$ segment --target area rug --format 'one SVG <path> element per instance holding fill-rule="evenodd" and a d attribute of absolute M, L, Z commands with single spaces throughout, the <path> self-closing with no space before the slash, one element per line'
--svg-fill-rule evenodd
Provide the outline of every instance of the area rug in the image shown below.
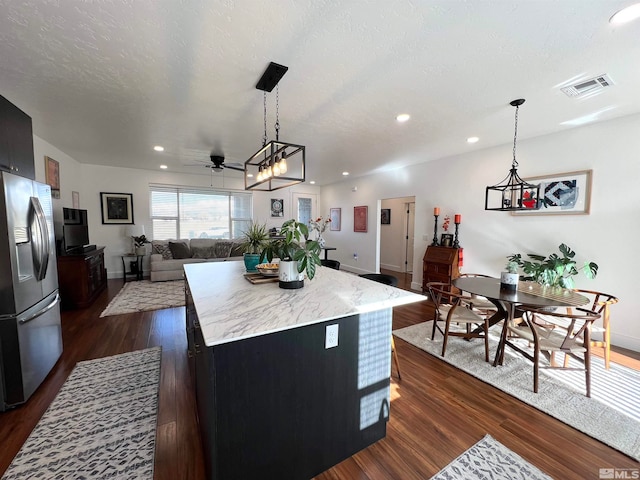
<path fill-rule="evenodd" d="M 548 414 L 594 438 L 640 461 L 640 372 L 612 363 L 610 371 L 604 370 L 604 362 L 600 358 L 592 357 L 592 398 L 587 398 L 584 393 L 584 372 L 541 370 L 539 393 L 533 393 L 533 370 L 532 363 L 507 348 L 505 355 L 504 365 L 496 367 L 484 361 L 484 346 L 482 341 L 468 341 L 453 337 L 448 340 L 446 356 L 441 358 L 442 335 L 437 333 L 435 339 L 431 341 L 432 322 L 430 321 L 393 331 L 394 335 L 448 363 Z M 490 339 L 490 351 L 493 356 L 497 348 L 499 330 Z"/>
<path fill-rule="evenodd" d="M 471 479 L 480 480 L 552 480 L 550 477 L 487 434 L 483 439 L 467 450 L 432 478 L 432 480 L 467 480 Z"/>
<path fill-rule="evenodd" d="M 100 317 L 123 314 L 177 307 L 185 305 L 184 290 L 184 280 L 180 280 L 159 282 L 152 282 L 148 280 L 143 280 L 134 282 L 126 283 L 101 314 Z"/>
<path fill-rule="evenodd" d="M 161 347 L 147 349 L 104 358 L 77 363 L 67 380 L 10 465 L 2 479 L 95 479 L 120 478 L 153 479 L 160 371 Z"/>

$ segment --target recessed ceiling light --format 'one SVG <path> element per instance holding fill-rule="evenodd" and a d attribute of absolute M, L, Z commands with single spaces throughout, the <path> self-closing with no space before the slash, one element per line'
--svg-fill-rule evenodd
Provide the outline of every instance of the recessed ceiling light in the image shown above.
<path fill-rule="evenodd" d="M 467 142 L 470 143 L 477 143 L 479 141 L 479 137 L 474 137 L 476 136 L 467 138 Z"/>
<path fill-rule="evenodd" d="M 342 174 L 344 176 L 348 176 L 349 174 L 349 172 L 345 171 L 343 171 Z"/>
<path fill-rule="evenodd" d="M 157 145 L 153 147 L 154 150 L 158 152 L 162 152 L 164 151 L 164 147 L 160 146 L 161 145 Z"/>
<path fill-rule="evenodd" d="M 401 114 L 397 115 L 396 119 L 397 121 L 402 123 L 407 121 L 410 119 L 410 115 L 405 113 L 406 114 Z"/>
<path fill-rule="evenodd" d="M 160 168 L 162 169 L 166 169 L 169 167 L 166 165 L 160 165 Z"/>
<path fill-rule="evenodd" d="M 310 181 L 310 184 L 314 184 L 317 182 L 314 181 Z"/>
<path fill-rule="evenodd" d="M 640 17 L 640 3 L 636 3 L 625 8 L 617 12 L 610 18 L 609 23 L 617 25 L 627 23 L 636 19 Z"/>
<path fill-rule="evenodd" d="M 254 177 L 253 176 L 253 174 L 251 173 L 247 173 L 247 177 L 250 178 Z"/>

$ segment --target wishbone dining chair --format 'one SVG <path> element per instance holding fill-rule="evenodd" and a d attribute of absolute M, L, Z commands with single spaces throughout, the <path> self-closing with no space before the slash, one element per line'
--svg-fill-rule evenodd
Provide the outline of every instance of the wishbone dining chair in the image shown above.
<path fill-rule="evenodd" d="M 572 313 L 560 309 L 553 311 L 523 305 L 518 308 L 522 312 L 524 323 L 507 325 L 509 335 L 505 344 L 533 362 L 534 374 L 534 392 L 538 394 L 539 380 L 539 369 L 543 368 L 550 369 L 581 370 L 585 371 L 586 396 L 591 397 L 590 333 L 593 322 L 600 318 L 600 314 L 584 308 L 574 308 Z M 583 364 L 584 368 L 570 367 L 566 361 L 561 367 L 555 363 L 552 355 L 557 352 L 564 353 L 566 358 L 571 356 Z M 542 365 L 540 355 L 545 357 L 549 363 Z M 527 345 L 516 343 L 518 338 L 523 339 Z M 504 358 L 504 349 L 498 363 L 503 364 Z"/>

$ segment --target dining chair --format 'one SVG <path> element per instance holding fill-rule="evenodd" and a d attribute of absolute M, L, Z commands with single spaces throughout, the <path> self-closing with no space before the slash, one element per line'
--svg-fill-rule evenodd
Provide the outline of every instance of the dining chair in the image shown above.
<path fill-rule="evenodd" d="M 600 318 L 600 314 L 587 309 L 579 308 L 574 308 L 571 313 L 561 308 L 553 311 L 522 305 L 518 308 L 522 313 L 523 322 L 519 324 L 512 323 L 507 325 L 509 335 L 504 344 L 510 347 L 528 359 L 533 362 L 534 376 L 533 392 L 538 393 L 539 381 L 539 372 L 541 368 L 550 369 L 581 370 L 585 371 L 586 396 L 591 397 L 590 333 L 593 322 Z M 564 353 L 565 358 L 572 357 L 582 364 L 583 368 L 570 366 L 566 360 L 561 367 L 554 361 L 553 353 Z M 504 349 L 498 363 L 502 366 L 504 359 Z M 541 364 L 541 355 L 547 359 L 548 364 Z M 516 343 L 519 339 L 526 341 L 526 345 Z"/>
<path fill-rule="evenodd" d="M 338 270 L 340 269 L 340 262 L 336 260 L 325 259 L 321 259 L 321 264 L 322 266 Z"/>
<path fill-rule="evenodd" d="M 480 315 L 470 308 L 472 297 L 452 291 L 449 284 L 438 282 L 431 282 L 426 285 L 431 299 L 435 305 L 435 315 L 431 339 L 435 339 L 435 333 L 438 329 L 443 335 L 443 343 L 441 355 L 445 356 L 449 336 L 463 337 L 467 339 L 476 338 L 484 338 L 485 361 L 489 362 L 489 344 L 488 340 L 489 324 L 488 317 Z M 451 330 L 452 323 L 460 324 L 465 326 L 465 331 Z M 446 323 L 443 331 L 438 324 L 439 320 Z M 470 327 L 482 327 L 474 330 Z"/>
<path fill-rule="evenodd" d="M 478 313 L 482 315 L 490 317 L 492 315 L 497 312 L 497 307 L 490 301 L 485 297 L 475 294 L 470 293 L 470 297 L 474 300 L 471 304 L 471 308 Z M 489 275 L 474 273 L 462 273 L 459 278 L 496 278 Z"/>
<path fill-rule="evenodd" d="M 609 306 L 618 303 L 618 298 L 612 295 L 605 293 L 596 291 L 580 289 L 574 289 L 574 291 L 589 298 L 590 302 L 588 309 L 601 315 L 602 321 L 602 326 L 593 324 L 591 334 L 595 333 L 602 336 L 602 340 L 595 340 L 591 339 L 591 345 L 599 348 L 603 348 L 604 354 L 605 367 L 608 371 L 610 367 L 610 311 Z"/>
<path fill-rule="evenodd" d="M 394 287 L 398 285 L 398 278 L 391 275 L 383 274 L 360 274 L 359 276 L 373 281 Z M 392 354 L 396 368 L 399 380 L 401 380 L 401 376 L 400 367 L 393 334 L 391 336 L 391 346 Z"/>

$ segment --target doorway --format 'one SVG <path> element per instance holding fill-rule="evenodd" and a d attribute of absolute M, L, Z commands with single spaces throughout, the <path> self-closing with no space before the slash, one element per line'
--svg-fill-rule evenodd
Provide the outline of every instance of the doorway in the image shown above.
<path fill-rule="evenodd" d="M 415 197 L 401 197 L 381 200 L 381 216 L 379 262 L 380 268 L 392 272 L 408 274 L 412 274 L 413 269 L 415 218 Z"/>

